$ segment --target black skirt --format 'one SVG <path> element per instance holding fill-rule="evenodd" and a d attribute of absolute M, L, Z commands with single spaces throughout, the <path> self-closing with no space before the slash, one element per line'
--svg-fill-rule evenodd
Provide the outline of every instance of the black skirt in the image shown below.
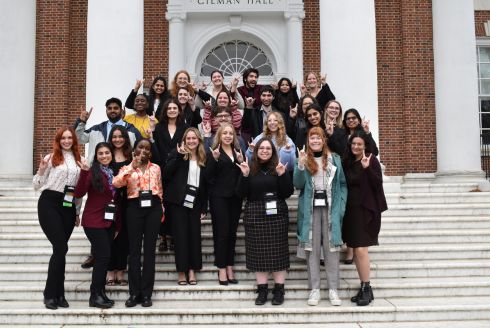
<path fill-rule="evenodd" d="M 277 215 L 266 215 L 265 210 L 265 201 L 261 200 L 259 201 L 247 201 L 245 207 L 243 221 L 245 229 L 246 263 L 247 269 L 254 272 L 273 272 L 286 270 L 290 268 L 288 237 L 288 225 L 289 223 L 287 203 L 283 200 L 277 200 Z"/>

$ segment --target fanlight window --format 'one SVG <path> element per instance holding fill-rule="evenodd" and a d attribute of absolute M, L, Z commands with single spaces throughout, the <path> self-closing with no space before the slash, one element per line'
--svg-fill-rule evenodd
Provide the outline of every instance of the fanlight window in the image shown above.
<path fill-rule="evenodd" d="M 252 67 L 258 69 L 260 77 L 273 76 L 272 66 L 266 54 L 259 48 L 253 44 L 248 42 L 237 40 L 233 40 L 221 44 L 210 51 L 202 63 L 200 75 L 203 76 L 209 77 L 212 71 L 217 70 L 222 71 L 225 77 L 231 77 L 235 72 L 240 74 L 246 69 Z"/>

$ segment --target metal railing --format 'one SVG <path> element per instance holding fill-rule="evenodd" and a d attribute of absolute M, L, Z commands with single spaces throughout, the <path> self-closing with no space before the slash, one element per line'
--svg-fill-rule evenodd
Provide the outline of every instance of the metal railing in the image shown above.
<path fill-rule="evenodd" d="M 481 163 L 482 169 L 485 173 L 487 181 L 488 180 L 490 180 L 490 140 L 489 135 L 483 135 L 482 133 L 480 140 Z"/>

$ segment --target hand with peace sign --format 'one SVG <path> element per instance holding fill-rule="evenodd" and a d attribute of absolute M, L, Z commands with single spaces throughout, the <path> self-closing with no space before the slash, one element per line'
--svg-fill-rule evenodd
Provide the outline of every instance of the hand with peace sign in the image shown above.
<path fill-rule="evenodd" d="M 40 157 L 40 161 L 38 170 L 38 174 L 42 176 L 43 174 L 44 176 L 45 171 L 47 168 L 52 155 L 50 154 L 48 158 L 46 159 L 45 160 L 41 154 Z"/>
<path fill-rule="evenodd" d="M 363 156 L 361 160 L 361 164 L 364 169 L 368 168 L 369 166 L 370 161 L 372 154 L 371 154 L 367 157 L 366 158 L 365 150 L 363 150 Z"/>
<path fill-rule="evenodd" d="M 85 111 L 87 110 L 82 106 L 81 107 L 80 120 L 85 123 L 87 122 L 92 112 L 93 108 L 92 106 L 89 111 Z"/>
<path fill-rule="evenodd" d="M 287 163 L 285 164 L 281 163 L 281 161 L 279 158 L 279 162 L 277 166 L 276 167 L 276 174 L 277 172 L 278 176 L 282 176 L 286 171 L 287 167 Z"/>
<path fill-rule="evenodd" d="M 298 163 L 300 166 L 304 166 L 306 163 L 307 155 L 305 150 L 305 146 L 302 146 L 304 147 L 300 150 L 298 147 Z"/>
<path fill-rule="evenodd" d="M 325 75 L 321 75 L 321 84 L 323 85 L 327 83 L 327 74 L 323 74 Z"/>
<path fill-rule="evenodd" d="M 250 168 L 248 164 L 248 159 L 246 156 L 244 161 L 242 161 L 239 165 L 238 163 L 236 164 L 240 169 L 244 177 L 248 177 L 248 176 L 250 172 Z"/>
<path fill-rule="evenodd" d="M 298 105 L 297 103 L 294 107 L 290 106 L 290 110 L 289 112 L 290 118 L 292 118 L 293 119 L 297 117 L 297 109 Z"/>
<path fill-rule="evenodd" d="M 214 161 L 218 161 L 218 160 L 220 156 L 220 151 L 221 145 L 219 144 L 217 148 L 213 150 L 210 146 L 210 150 L 213 157 L 216 160 Z"/>
<path fill-rule="evenodd" d="M 90 167 L 87 160 L 86 159 L 82 157 L 80 161 L 77 161 L 78 166 L 82 169 L 82 170 L 87 171 L 91 168 Z"/>

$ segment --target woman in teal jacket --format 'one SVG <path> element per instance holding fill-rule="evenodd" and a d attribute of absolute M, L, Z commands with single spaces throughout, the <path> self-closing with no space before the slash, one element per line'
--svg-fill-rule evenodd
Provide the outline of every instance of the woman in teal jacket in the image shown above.
<path fill-rule="evenodd" d="M 320 300 L 320 259 L 324 257 L 329 291 L 329 299 L 332 305 L 339 306 L 341 302 L 337 292 L 339 285 L 339 255 L 340 247 L 343 243 L 341 230 L 347 197 L 347 186 L 340 158 L 337 154 L 331 152 L 327 145 L 327 141 L 324 131 L 318 127 L 313 127 L 308 132 L 306 143 L 306 149 L 299 150 L 299 157 L 294 170 L 293 182 L 295 187 L 301 190 L 298 203 L 297 232 L 298 238 L 298 256 L 307 260 L 308 278 L 310 293 L 308 301 L 308 305 L 317 305 Z"/>

